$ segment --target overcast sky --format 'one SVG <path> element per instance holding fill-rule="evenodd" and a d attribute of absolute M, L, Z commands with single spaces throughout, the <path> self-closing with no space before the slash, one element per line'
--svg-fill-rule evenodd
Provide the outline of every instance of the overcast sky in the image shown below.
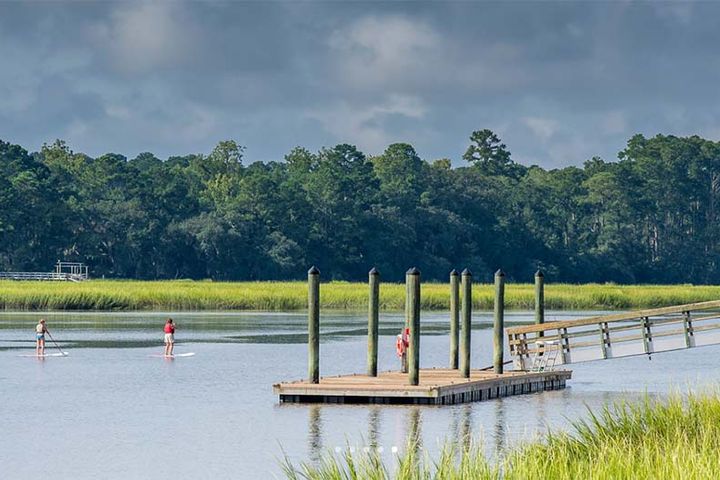
<path fill-rule="evenodd" d="M 378 154 L 391 142 L 409 142 L 427 160 L 446 157 L 459 165 L 471 131 L 487 127 L 499 133 L 517 161 L 551 167 L 579 164 L 596 154 L 613 160 L 632 134 L 697 134 L 720 141 L 720 4 L 600 2 L 596 3 L 354 2 L 12 2 L 0 2 L 0 138 L 34 150 L 56 138 L 65 139 L 73 150 L 95 155 L 114 151 L 132 157 L 146 150 L 161 156 L 209 152 L 218 140 L 233 139 L 247 146 L 247 160 L 279 160 L 297 144 L 313 150 L 339 143 L 352 143 L 368 154 Z"/>

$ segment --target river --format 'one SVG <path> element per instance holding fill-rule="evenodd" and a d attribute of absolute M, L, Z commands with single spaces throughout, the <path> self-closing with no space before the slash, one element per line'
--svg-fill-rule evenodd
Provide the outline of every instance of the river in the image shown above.
<path fill-rule="evenodd" d="M 711 385 L 720 378 L 717 346 L 660 354 L 573 365 L 573 378 L 565 390 L 518 396 L 457 406 L 280 405 L 271 384 L 306 376 L 306 316 L 302 313 L 152 313 L 0 313 L 0 419 L 0 478 L 23 479 L 40 476 L 59 479 L 178 479 L 282 478 L 281 462 L 285 454 L 292 462 L 315 461 L 328 452 L 375 448 L 389 464 L 410 436 L 417 436 L 423 448 L 434 456 L 445 442 L 469 434 L 482 441 L 488 456 L 550 430 L 567 429 L 570 422 L 609 402 Z M 321 376 L 365 371 L 365 313 L 321 312 Z M 448 359 L 448 313 L 423 313 L 421 367 L 446 366 Z M 474 315 L 472 366 L 491 365 L 491 313 L 481 312 Z M 381 314 L 379 369 L 397 368 L 393 339 L 402 322 L 402 314 Z M 40 359 L 23 356 L 34 352 L 34 325 L 41 316 L 47 318 L 51 333 L 70 356 Z M 176 353 L 195 352 L 195 356 L 170 360 L 150 356 L 162 352 L 162 326 L 168 314 L 178 322 Z M 530 312 L 506 313 L 507 325 L 531 322 Z M 547 321 L 583 317 L 590 312 L 548 312 Z M 48 352 L 55 347 L 48 340 Z"/>

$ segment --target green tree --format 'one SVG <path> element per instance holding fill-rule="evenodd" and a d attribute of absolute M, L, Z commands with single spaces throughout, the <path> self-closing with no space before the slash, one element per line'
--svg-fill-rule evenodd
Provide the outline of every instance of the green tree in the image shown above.
<path fill-rule="evenodd" d="M 470 137 L 471 142 L 463 156 L 463 159 L 474 165 L 486 174 L 491 175 L 507 176 L 516 179 L 524 174 L 524 168 L 512 161 L 510 152 L 506 146 L 494 132 L 488 129 L 482 129 L 472 133 Z"/>

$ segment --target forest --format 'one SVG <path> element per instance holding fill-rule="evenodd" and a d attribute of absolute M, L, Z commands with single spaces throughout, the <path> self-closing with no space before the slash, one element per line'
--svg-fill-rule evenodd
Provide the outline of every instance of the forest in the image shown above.
<path fill-rule="evenodd" d="M 614 162 L 595 157 L 578 166 L 548 170 L 515 162 L 507 146 L 490 129 L 472 132 L 463 159 L 421 159 L 410 144 L 395 143 L 378 156 L 367 156 L 352 145 L 342 144 L 312 152 L 299 146 L 277 161 L 255 163 L 244 157 L 245 148 L 233 140 L 219 142 L 212 152 L 160 159 L 148 152 L 131 159 L 113 152 L 95 158 L 71 150 L 63 140 L 43 145 L 38 153 L 0 140 L 0 271 L 50 271 L 57 260 L 86 262 L 94 278 L 263 280 L 303 278 L 310 264 L 320 267 L 323 280 L 363 280 L 374 265 L 388 281 L 400 281 L 409 266 L 419 267 L 425 280 L 446 280 L 451 269 L 468 267 L 479 281 L 489 280 L 494 270 L 502 267 L 509 279 L 528 282 L 539 267 L 552 282 L 681 283 L 720 284 L 720 143 L 694 136 L 632 136 Z"/>

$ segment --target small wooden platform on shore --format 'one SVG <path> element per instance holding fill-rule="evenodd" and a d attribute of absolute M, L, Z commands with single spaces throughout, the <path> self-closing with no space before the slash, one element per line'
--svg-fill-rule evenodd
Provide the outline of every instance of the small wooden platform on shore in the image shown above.
<path fill-rule="evenodd" d="M 571 371 L 565 370 L 539 372 L 511 371 L 500 374 L 485 370 L 472 370 L 469 379 L 461 378 L 459 370 L 435 368 L 420 370 L 420 381 L 418 386 L 408 385 L 408 375 L 397 371 L 382 372 L 376 377 L 358 374 L 320 378 L 320 383 L 314 384 L 304 380 L 274 384 L 274 393 L 279 395 L 280 402 L 297 403 L 349 403 L 446 405 L 486 400 L 495 398 L 564 388 L 567 380 L 571 378 Z"/>

